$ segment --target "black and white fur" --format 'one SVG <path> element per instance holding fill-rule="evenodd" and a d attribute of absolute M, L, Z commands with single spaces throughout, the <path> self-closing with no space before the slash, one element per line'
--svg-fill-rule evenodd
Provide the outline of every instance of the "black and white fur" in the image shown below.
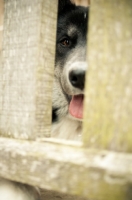
<path fill-rule="evenodd" d="M 68 110 L 72 95 L 84 94 L 85 73 L 87 66 L 85 61 L 86 59 L 86 42 L 87 30 L 88 12 L 88 8 L 74 5 L 68 0 L 60 1 L 59 6 L 58 25 L 57 30 L 56 53 L 55 75 L 54 79 L 53 96 L 53 118 L 52 133 L 52 137 L 60 138 L 65 139 L 80 140 L 81 133 L 82 129 L 82 122 L 74 118 L 70 115 Z M 73 71 L 72 77 L 70 80 L 70 75 Z"/>
<path fill-rule="evenodd" d="M 71 0 L 59 0 L 59 5 L 58 24 L 57 31 L 56 54 L 55 72 L 54 81 L 53 92 L 52 125 L 52 137 L 76 140 L 80 140 L 82 122 L 79 120 L 72 117 L 69 113 L 69 104 L 73 95 L 84 94 L 84 86 L 86 66 L 85 60 L 86 58 L 86 40 L 88 13 L 88 9 L 80 6 L 76 6 L 69 1 Z M 34 188 L 34 187 L 10 181 L 0 178 L 0 200 L 41 200 L 41 198 L 38 189 Z M 73 77 L 71 77 L 71 71 Z"/>

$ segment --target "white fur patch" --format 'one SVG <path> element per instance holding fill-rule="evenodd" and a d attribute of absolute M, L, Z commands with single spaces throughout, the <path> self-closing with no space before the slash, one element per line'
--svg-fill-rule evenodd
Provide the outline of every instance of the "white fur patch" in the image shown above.
<path fill-rule="evenodd" d="M 84 20 L 87 16 L 87 13 L 84 13 Z"/>
<path fill-rule="evenodd" d="M 33 190 L 30 189 L 25 187 L 22 184 L 18 186 L 15 182 L 9 181 L 5 179 L 1 178 L 0 179 L 0 200 L 36 200 L 34 193 L 35 189 L 33 187 Z"/>
<path fill-rule="evenodd" d="M 75 31 L 76 33 L 76 29 L 77 30 L 75 26 L 72 25 L 72 26 L 68 28 L 68 35 L 71 36 L 72 36 Z"/>
<path fill-rule="evenodd" d="M 71 119 L 73 118 L 69 119 L 71 118 L 67 116 L 65 117 L 59 122 L 52 125 L 51 137 L 55 138 L 64 139 L 68 140 L 81 141 L 82 131 L 82 122 L 81 122 L 77 120 Z"/>
<path fill-rule="evenodd" d="M 22 192 L 20 192 L 16 190 L 15 189 L 13 186 L 14 185 L 9 184 L 3 185 L 0 187 L 0 196 L 1 200 L 30 200 L 34 198 L 27 198 L 27 194 L 26 196 L 25 193 L 21 191 Z"/>

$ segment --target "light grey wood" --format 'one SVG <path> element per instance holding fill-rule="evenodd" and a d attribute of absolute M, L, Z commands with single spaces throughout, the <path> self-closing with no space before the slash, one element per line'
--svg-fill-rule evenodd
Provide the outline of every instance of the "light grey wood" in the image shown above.
<path fill-rule="evenodd" d="M 116 199 L 124 200 L 128 200 L 127 195 L 129 195 L 131 190 L 132 176 L 132 155 L 130 154 L 117 153 L 105 151 L 92 150 L 84 149 L 77 146 L 67 146 L 59 144 L 55 144 L 52 142 L 33 142 L 11 139 L 0 138 L 0 176 L 10 179 L 33 185 L 38 186 L 45 189 L 68 193 L 69 194 L 74 194 L 81 195 L 89 199 L 104 200 L 118 200 Z"/>
<path fill-rule="evenodd" d="M 90 19 L 88 41 L 88 58 L 89 68 L 87 76 L 86 91 L 85 105 L 84 114 L 84 142 L 86 146 L 94 148 L 103 149 L 108 149 L 117 151 L 132 152 L 132 1 L 130 0 L 95 0 L 91 2 L 90 15 Z"/>
<path fill-rule="evenodd" d="M 3 9 L 4 11 L 3 4 L 3 0 L 0 0 L 0 54 L 1 56 L 2 42 L 3 28 Z"/>
<path fill-rule="evenodd" d="M 18 1 L 14 0 L 10 1 L 6 0 L 4 2 L 4 23 L 3 46 L 3 60 L 0 66 L 0 135 L 8 137 L 30 139 L 47 136 L 50 134 L 51 113 L 52 97 L 52 88 L 55 51 L 56 28 L 57 8 L 57 0 L 48 1 L 50 0 L 22 0 Z"/>

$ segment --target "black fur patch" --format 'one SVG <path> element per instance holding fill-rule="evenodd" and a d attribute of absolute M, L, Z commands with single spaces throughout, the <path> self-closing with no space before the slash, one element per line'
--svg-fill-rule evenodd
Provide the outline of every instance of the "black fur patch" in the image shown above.
<path fill-rule="evenodd" d="M 75 8 L 75 5 L 73 3 L 72 4 L 70 0 L 59 0 L 58 10 L 60 15 L 60 12 L 64 12 L 63 13 L 68 10 L 70 11 Z"/>
<path fill-rule="evenodd" d="M 52 108 L 52 123 L 56 122 L 58 119 L 58 115 L 57 114 L 58 108 Z"/>

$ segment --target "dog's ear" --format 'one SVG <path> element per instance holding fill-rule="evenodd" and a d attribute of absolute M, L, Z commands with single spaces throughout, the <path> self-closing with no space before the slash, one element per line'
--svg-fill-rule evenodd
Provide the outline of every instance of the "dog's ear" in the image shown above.
<path fill-rule="evenodd" d="M 59 0 L 59 4 L 58 9 L 59 12 L 64 11 L 65 9 L 69 10 L 67 9 L 70 8 L 70 10 L 74 8 L 75 6 L 76 5 L 69 0 Z"/>

